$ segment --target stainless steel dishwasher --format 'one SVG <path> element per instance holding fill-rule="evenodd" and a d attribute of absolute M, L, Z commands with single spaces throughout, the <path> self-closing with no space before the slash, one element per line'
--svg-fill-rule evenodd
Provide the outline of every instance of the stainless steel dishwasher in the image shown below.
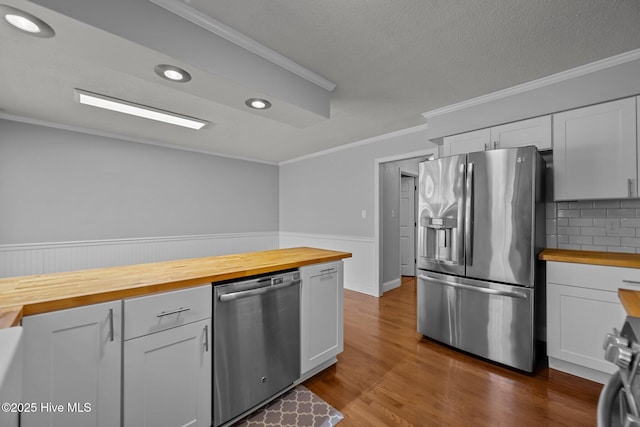
<path fill-rule="evenodd" d="M 270 398 L 294 383 L 300 376 L 300 273 L 296 270 L 262 276 L 238 282 L 215 284 L 213 295 L 214 334 L 213 389 L 213 426 L 219 426 Z"/>

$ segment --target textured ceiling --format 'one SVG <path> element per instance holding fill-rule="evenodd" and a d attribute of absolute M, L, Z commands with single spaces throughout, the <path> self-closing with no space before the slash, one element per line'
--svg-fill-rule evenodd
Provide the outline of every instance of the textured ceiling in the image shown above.
<path fill-rule="evenodd" d="M 188 88 L 172 86 L 146 71 L 154 64 L 173 60 L 165 54 L 146 48 L 23 0 L 11 0 L 4 3 L 37 13 L 57 30 L 56 38 L 45 40 L 31 38 L 0 25 L 0 53 L 3 59 L 0 107 L 5 114 L 21 116 L 190 149 L 270 162 L 278 162 L 423 123 L 421 113 L 549 75 L 640 47 L 640 0 L 348 0 L 193 0 L 184 2 L 337 84 L 331 96 L 331 117 L 305 127 L 295 127 L 234 108 L 216 99 L 216 79 L 196 70 Z M 115 113 L 89 111 L 73 102 L 73 87 L 102 92 L 213 121 L 215 125 L 200 132 L 150 124 L 145 120 L 122 117 Z M 156 32 L 152 22 L 140 21 L 139 25 Z M 21 94 L 30 93 L 26 101 Z"/>

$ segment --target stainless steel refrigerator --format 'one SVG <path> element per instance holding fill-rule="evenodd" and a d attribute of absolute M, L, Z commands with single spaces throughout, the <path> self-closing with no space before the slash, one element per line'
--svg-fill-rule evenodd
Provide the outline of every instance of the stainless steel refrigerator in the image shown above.
<path fill-rule="evenodd" d="M 537 255 L 544 243 L 544 208 L 542 196 L 544 162 L 534 146 L 478 152 L 426 161 L 420 164 L 418 254 L 418 331 L 433 339 L 485 358 L 529 372 L 533 371 L 535 360 L 536 296 L 544 283 L 537 276 Z"/>

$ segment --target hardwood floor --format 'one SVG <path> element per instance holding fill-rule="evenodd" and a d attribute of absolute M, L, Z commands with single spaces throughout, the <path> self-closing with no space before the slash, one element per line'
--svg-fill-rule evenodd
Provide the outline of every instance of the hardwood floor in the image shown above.
<path fill-rule="evenodd" d="M 404 278 L 401 287 L 387 292 L 381 299 L 346 290 L 344 308 L 345 332 L 345 350 L 338 358 L 338 363 L 304 383 L 307 387 L 344 414 L 345 419 L 339 426 L 595 426 L 597 401 L 602 385 L 546 368 L 541 368 L 531 376 L 484 361 L 423 338 L 416 330 L 416 286 L 414 278 Z"/>

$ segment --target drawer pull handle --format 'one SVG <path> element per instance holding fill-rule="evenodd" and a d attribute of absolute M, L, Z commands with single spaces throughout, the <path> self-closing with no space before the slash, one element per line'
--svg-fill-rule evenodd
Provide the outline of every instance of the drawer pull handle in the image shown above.
<path fill-rule="evenodd" d="M 114 334 L 113 315 L 113 309 L 109 309 L 109 318 L 110 336 L 110 341 L 113 342 L 114 340 Z"/>
<path fill-rule="evenodd" d="M 209 346 L 208 329 L 208 325 L 205 325 L 204 330 L 205 341 L 204 343 L 205 351 L 208 352 L 209 352 Z"/>
<path fill-rule="evenodd" d="M 181 308 L 183 307 L 179 308 L 179 309 L 167 312 L 162 312 L 156 315 L 159 318 L 170 315 L 177 314 L 188 311 L 191 309 L 189 308 Z"/>
<path fill-rule="evenodd" d="M 640 285 L 640 281 L 626 280 L 622 280 L 623 283 L 625 283 L 633 285 Z"/>
<path fill-rule="evenodd" d="M 329 274 L 335 271 L 335 268 L 327 268 L 329 269 L 325 269 L 321 270 L 321 274 Z"/>

